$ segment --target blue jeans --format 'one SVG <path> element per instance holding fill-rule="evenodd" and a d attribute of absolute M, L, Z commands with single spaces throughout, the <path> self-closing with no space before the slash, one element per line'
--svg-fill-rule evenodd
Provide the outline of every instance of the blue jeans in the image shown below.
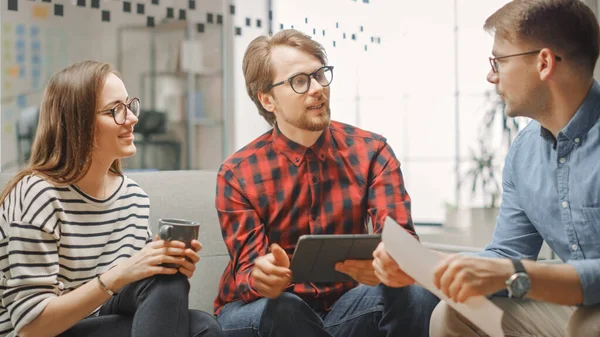
<path fill-rule="evenodd" d="M 408 336 L 412 337 L 429 336 L 429 325 L 431 314 L 439 300 L 436 296 L 418 286 L 410 286 L 402 288 L 391 288 L 381 285 L 374 287 L 361 285 L 343 294 L 328 312 L 320 309 L 318 305 L 307 303 L 293 293 L 283 293 L 280 297 L 270 300 L 265 298 L 249 303 L 238 301 L 229 303 L 223 307 L 217 319 L 227 337 L 249 337 L 253 336 L 266 337 L 330 337 L 335 336 L 344 337 L 381 336 L 391 337 Z"/>
<path fill-rule="evenodd" d="M 187 278 L 181 274 L 173 275 L 156 275 L 133 283 L 126 286 L 116 295 L 108 300 L 101 308 L 98 316 L 91 316 L 84 319 L 58 337 L 104 337 L 108 336 L 115 337 L 219 337 L 223 336 L 222 332 L 213 316 L 200 311 L 188 309 L 188 302 L 189 284 Z"/>

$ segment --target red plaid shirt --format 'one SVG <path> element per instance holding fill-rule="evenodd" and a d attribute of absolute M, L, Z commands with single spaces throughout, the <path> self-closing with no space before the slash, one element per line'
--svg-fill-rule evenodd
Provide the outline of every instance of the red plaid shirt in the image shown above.
<path fill-rule="evenodd" d="M 231 259 L 222 276 L 220 283 L 220 292 L 214 303 L 216 315 L 229 302 L 240 300 L 250 302 L 262 297 L 256 292 L 251 274 L 255 258 L 267 254 L 270 243 L 278 243 L 291 257 L 300 236 L 306 234 L 354 234 L 367 232 L 366 221 L 370 216 L 375 232 L 380 232 L 387 214 L 416 237 L 410 212 L 410 198 L 405 189 L 399 162 L 384 137 L 341 123 L 332 121 L 313 146 L 308 148 L 293 142 L 284 136 L 277 127 L 261 136 L 234 154 L 223 163 L 218 174 L 216 202 L 221 228 Z M 356 286 L 355 282 L 322 284 L 304 283 L 291 285 L 288 290 L 306 300 L 321 300 L 328 306 L 333 304 L 342 294 Z"/>

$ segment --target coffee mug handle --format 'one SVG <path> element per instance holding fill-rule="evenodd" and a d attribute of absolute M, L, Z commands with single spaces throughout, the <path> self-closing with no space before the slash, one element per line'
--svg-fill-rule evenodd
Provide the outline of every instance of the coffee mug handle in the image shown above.
<path fill-rule="evenodd" d="M 164 225 L 160 227 L 159 232 L 159 238 L 163 240 L 167 240 L 167 241 L 172 239 L 172 234 L 173 226 L 169 225 Z"/>

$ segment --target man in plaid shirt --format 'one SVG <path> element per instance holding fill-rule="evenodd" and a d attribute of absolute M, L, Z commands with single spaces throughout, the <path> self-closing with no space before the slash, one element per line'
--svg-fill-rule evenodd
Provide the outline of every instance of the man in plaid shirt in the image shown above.
<path fill-rule="evenodd" d="M 388 215 L 416 237 L 410 213 L 410 198 L 405 190 L 399 162 L 383 136 L 330 120 L 330 85 L 333 78 L 333 67 L 328 65 L 323 47 L 303 33 L 293 30 L 283 30 L 270 38 L 262 36 L 251 42 L 244 56 L 243 69 L 248 93 L 262 115 L 273 128 L 234 154 L 223 163 L 218 174 L 216 202 L 222 232 L 231 259 L 221 279 L 220 292 L 215 302 L 215 312 L 226 336 L 332 336 L 428 336 L 430 314 L 439 299 L 415 284 L 395 289 L 381 284 L 375 275 L 371 261 L 346 261 L 337 265 L 336 269 L 351 276 L 356 282 L 319 284 L 309 283 L 291 284 L 290 258 L 301 234 L 350 234 L 367 233 L 366 220 L 371 219 L 375 232 L 381 232 L 384 221 Z"/>

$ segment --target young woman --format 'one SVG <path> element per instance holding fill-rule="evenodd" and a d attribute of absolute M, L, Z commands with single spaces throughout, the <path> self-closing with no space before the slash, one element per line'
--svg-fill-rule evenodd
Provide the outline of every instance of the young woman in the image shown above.
<path fill-rule="evenodd" d="M 117 72 L 109 64 L 87 61 L 72 65 L 56 74 L 49 81 L 41 107 L 39 123 L 28 166 L 11 181 L 0 195 L 0 290 L 2 302 L 0 308 L 0 336 L 145 336 L 182 336 L 223 336 L 219 326 L 211 315 L 188 309 L 189 278 L 194 272 L 201 244 L 194 239 L 191 250 L 181 242 L 152 241 L 148 230 L 149 200 L 144 191 L 121 171 L 119 159 L 135 155 L 133 130 L 141 110 L 138 98 L 131 98 Z M 163 267 L 163 263 L 179 264 L 178 269 Z"/>

